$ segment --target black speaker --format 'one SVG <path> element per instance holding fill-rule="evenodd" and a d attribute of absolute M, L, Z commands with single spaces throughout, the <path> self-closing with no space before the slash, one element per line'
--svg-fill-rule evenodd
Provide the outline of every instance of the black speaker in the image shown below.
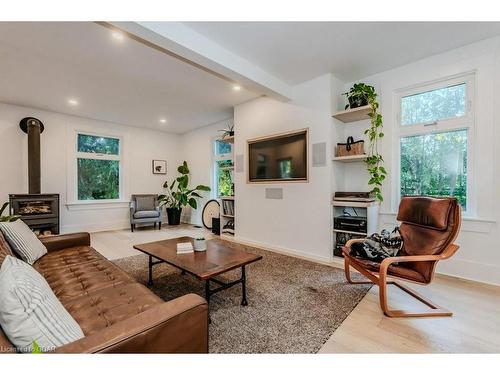
<path fill-rule="evenodd" d="M 220 218 L 212 218 L 212 232 L 213 234 L 220 235 Z"/>

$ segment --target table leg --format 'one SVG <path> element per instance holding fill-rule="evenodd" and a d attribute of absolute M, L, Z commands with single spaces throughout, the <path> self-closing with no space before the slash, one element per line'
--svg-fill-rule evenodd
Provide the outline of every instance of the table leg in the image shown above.
<path fill-rule="evenodd" d="M 208 323 L 211 324 L 210 309 L 210 298 L 211 294 L 210 287 L 210 281 L 208 278 L 205 283 L 205 298 L 207 302 L 208 308 Z"/>
<path fill-rule="evenodd" d="M 148 266 L 149 270 L 148 286 L 152 286 L 153 285 L 152 276 L 152 268 L 153 266 L 152 257 L 153 256 L 149 255 L 149 261 L 148 259 L 149 268 Z"/>
<path fill-rule="evenodd" d="M 248 304 L 246 297 L 246 279 L 245 266 L 242 266 L 241 271 L 242 292 L 242 300 L 241 305 L 243 306 L 247 306 Z"/>

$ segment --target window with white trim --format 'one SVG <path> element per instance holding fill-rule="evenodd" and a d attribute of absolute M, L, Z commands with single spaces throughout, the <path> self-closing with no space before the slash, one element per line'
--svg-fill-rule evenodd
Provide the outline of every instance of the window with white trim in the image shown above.
<path fill-rule="evenodd" d="M 453 196 L 457 198 L 463 210 L 470 211 L 471 200 L 470 185 L 471 168 L 470 157 L 471 139 L 473 135 L 474 117 L 474 74 L 466 75 L 403 91 L 398 93 L 399 112 L 397 117 L 399 134 L 399 190 L 400 196 L 413 196 L 424 195 L 440 197 L 445 196 Z"/>
<path fill-rule="evenodd" d="M 121 199 L 121 139 L 117 137 L 105 136 L 78 132 L 76 139 L 76 196 L 78 201 L 89 201 L 93 200 L 106 201 L 111 201 Z"/>
<path fill-rule="evenodd" d="M 222 141 L 218 139 L 213 141 L 214 169 L 214 185 L 212 191 L 214 191 L 217 199 L 224 196 L 232 196 L 234 187 L 233 180 L 234 165 L 233 158 L 233 151 L 231 143 Z"/>

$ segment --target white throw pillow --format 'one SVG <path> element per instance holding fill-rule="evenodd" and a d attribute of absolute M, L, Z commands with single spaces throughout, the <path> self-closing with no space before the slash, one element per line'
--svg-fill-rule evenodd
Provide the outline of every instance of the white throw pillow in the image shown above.
<path fill-rule="evenodd" d="M 20 352 L 31 352 L 35 341 L 42 351 L 49 351 L 55 348 L 72 342 L 84 337 L 81 328 L 57 298 L 44 278 L 32 267 L 21 260 L 8 255 L 3 262 L 0 269 L 0 324 L 3 331 L 12 343 Z"/>
<path fill-rule="evenodd" d="M 30 228 L 21 220 L 17 220 L 13 222 L 0 222 L 0 229 L 13 251 L 19 255 L 23 260 L 31 265 L 37 260 L 47 253 L 47 249 L 36 236 Z"/>

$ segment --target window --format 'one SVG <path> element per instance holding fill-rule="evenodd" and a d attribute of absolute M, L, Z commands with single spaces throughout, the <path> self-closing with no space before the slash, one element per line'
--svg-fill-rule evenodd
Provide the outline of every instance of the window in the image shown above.
<path fill-rule="evenodd" d="M 77 199 L 81 201 L 96 200 L 115 200 L 120 199 L 121 151 L 119 138 L 101 136 L 79 133 L 77 135 L 77 152 L 76 156 L 77 180 Z"/>
<path fill-rule="evenodd" d="M 217 193 L 217 198 L 223 196 L 229 196 L 233 195 L 233 176 L 234 168 L 232 150 L 232 144 L 230 143 L 219 140 L 214 140 L 214 184 L 216 188 L 212 189 Z"/>
<path fill-rule="evenodd" d="M 401 125 L 410 125 L 422 123 L 431 123 L 439 120 L 455 118 L 464 116 L 466 112 L 466 83 L 450 86 L 429 91 L 406 96 L 401 99 Z"/>
<path fill-rule="evenodd" d="M 467 75 L 399 93 L 400 110 L 399 117 L 399 186 L 400 196 L 426 195 L 439 197 L 444 196 L 456 196 L 463 210 L 470 211 L 470 140 L 473 123 L 472 103 L 474 75 Z"/>

